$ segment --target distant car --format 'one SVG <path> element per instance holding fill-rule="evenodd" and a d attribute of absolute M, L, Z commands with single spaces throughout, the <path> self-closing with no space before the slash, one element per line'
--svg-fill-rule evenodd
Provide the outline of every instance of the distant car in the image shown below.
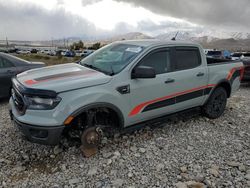
<path fill-rule="evenodd" d="M 223 51 L 217 50 L 211 50 L 213 51 L 208 51 L 206 55 L 208 58 L 223 59 L 231 59 L 231 53 L 227 50 L 221 50 Z"/>
<path fill-rule="evenodd" d="M 243 53 L 232 53 L 231 58 L 232 56 L 232 60 L 239 60 L 243 58 L 244 57 Z"/>
<path fill-rule="evenodd" d="M 222 54 L 224 59 L 231 59 L 231 52 L 230 52 L 227 50 L 222 50 Z"/>
<path fill-rule="evenodd" d="M 244 55 L 241 57 L 241 59 L 250 60 L 250 53 L 248 52 L 242 54 Z"/>
<path fill-rule="evenodd" d="M 223 57 L 222 51 L 214 50 L 212 51 L 208 51 L 206 55 L 208 56 L 206 57 L 218 59 L 222 59 Z"/>
<path fill-rule="evenodd" d="M 242 59 L 244 66 L 244 72 L 242 80 L 242 82 L 250 82 L 250 58 L 248 55 L 247 57 L 249 58 L 244 58 Z"/>
<path fill-rule="evenodd" d="M 33 54 L 37 54 L 38 52 L 38 50 L 36 49 L 32 49 L 30 52 Z"/>
<path fill-rule="evenodd" d="M 65 54 L 66 57 L 74 57 L 75 55 L 76 54 L 72 51 L 66 51 Z"/>
<path fill-rule="evenodd" d="M 52 50 L 50 51 L 49 52 L 48 50 L 47 55 L 54 56 L 56 55 L 56 51 Z"/>
<path fill-rule="evenodd" d="M 0 98 L 2 98 L 10 96 L 11 92 L 11 86 L 12 86 L 11 82 L 11 78 L 24 71 L 36 68 L 44 67 L 46 65 L 43 63 L 39 62 L 35 62 L 33 63 L 16 57 L 8 54 L 2 53 L 0 51 L 0 94 Z"/>
<path fill-rule="evenodd" d="M 83 51 L 81 50 L 76 50 L 75 52 L 75 56 L 80 57 L 83 55 Z"/>
<path fill-rule="evenodd" d="M 95 51 L 91 50 L 84 50 L 82 55 L 80 56 L 82 57 L 86 57 L 93 53 Z"/>
<path fill-rule="evenodd" d="M 32 53 L 28 50 L 17 50 L 17 52 L 15 53 L 20 54 L 25 54 L 23 55 L 28 54 Z"/>

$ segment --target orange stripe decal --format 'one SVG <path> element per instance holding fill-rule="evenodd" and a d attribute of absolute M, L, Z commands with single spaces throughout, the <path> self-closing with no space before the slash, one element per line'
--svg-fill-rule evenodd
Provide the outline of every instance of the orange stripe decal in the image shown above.
<path fill-rule="evenodd" d="M 232 77 L 234 73 L 234 72 L 238 69 L 234 68 L 232 69 L 231 69 L 227 77 L 227 80 L 230 80 Z"/>
<path fill-rule="evenodd" d="M 79 72 L 75 72 L 69 73 L 66 75 L 61 74 L 49 76 L 47 77 L 38 78 L 24 81 L 25 84 L 27 85 L 31 85 L 38 84 L 44 82 L 46 82 L 54 80 L 64 79 L 64 78 L 77 76 L 86 77 L 92 74 L 96 74 L 98 72 L 94 71 L 77 71 Z"/>
<path fill-rule="evenodd" d="M 27 85 L 33 85 L 37 83 L 37 81 L 33 80 L 26 80 L 25 83 Z"/>
<path fill-rule="evenodd" d="M 172 94 L 173 95 L 166 96 L 159 98 L 140 104 L 133 109 L 129 114 L 129 117 L 135 116 L 136 115 L 142 111 L 143 109 L 144 108 L 149 105 L 157 102 L 165 100 L 176 97 L 182 95 L 197 91 L 203 89 L 214 87 L 217 85 L 214 84 L 208 84 L 210 85 L 203 86 L 196 88 L 185 91 L 180 92 Z"/>
<path fill-rule="evenodd" d="M 244 66 L 242 67 L 232 68 L 229 73 L 227 77 L 227 80 L 230 80 L 234 74 L 237 70 L 240 70 L 240 81 L 243 77 L 244 71 Z"/>

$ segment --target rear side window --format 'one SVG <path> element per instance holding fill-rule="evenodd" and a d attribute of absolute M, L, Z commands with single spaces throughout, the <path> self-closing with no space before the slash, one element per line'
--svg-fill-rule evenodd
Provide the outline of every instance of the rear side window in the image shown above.
<path fill-rule="evenodd" d="M 7 68 L 15 66 L 9 61 L 4 58 L 0 57 L 0 68 Z"/>
<path fill-rule="evenodd" d="M 191 69 L 197 67 L 201 65 L 201 59 L 200 52 L 198 48 L 182 47 L 180 48 L 176 48 L 176 52 L 175 70 L 182 70 Z"/>
<path fill-rule="evenodd" d="M 142 60 L 139 64 L 141 66 L 146 66 L 154 68 L 156 72 L 156 74 L 161 74 L 166 73 L 170 71 L 170 51 L 168 50 L 158 50 L 160 51 L 156 51 L 149 54 L 145 57 Z"/>

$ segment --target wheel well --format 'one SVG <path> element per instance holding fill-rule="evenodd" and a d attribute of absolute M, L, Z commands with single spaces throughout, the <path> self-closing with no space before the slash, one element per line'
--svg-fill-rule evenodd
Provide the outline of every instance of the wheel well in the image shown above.
<path fill-rule="evenodd" d="M 80 112 L 74 119 L 72 123 L 72 125 L 78 125 L 82 124 L 87 121 L 87 118 L 91 116 L 94 113 L 98 119 L 98 121 L 108 122 L 110 123 L 110 127 L 117 128 L 121 128 L 123 125 L 123 123 L 119 113 L 115 110 L 109 107 L 102 106 L 100 107 L 94 107 L 88 108 Z"/>
<path fill-rule="evenodd" d="M 227 82 L 222 82 L 216 86 L 216 88 L 221 87 L 225 89 L 227 93 L 227 95 L 228 99 L 231 95 L 231 85 Z"/>

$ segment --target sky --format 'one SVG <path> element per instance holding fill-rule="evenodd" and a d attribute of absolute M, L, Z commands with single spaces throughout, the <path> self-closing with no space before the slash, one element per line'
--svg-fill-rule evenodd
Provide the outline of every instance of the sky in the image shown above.
<path fill-rule="evenodd" d="M 58 39 L 66 37 L 80 37 L 91 38 L 105 37 L 132 32 L 141 32 L 153 36 L 168 32 L 179 30 L 189 30 L 210 28 L 234 31 L 250 32 L 250 0 L 162 0 L 0 0 L 0 39 L 7 37 L 13 40 L 43 40 Z"/>

